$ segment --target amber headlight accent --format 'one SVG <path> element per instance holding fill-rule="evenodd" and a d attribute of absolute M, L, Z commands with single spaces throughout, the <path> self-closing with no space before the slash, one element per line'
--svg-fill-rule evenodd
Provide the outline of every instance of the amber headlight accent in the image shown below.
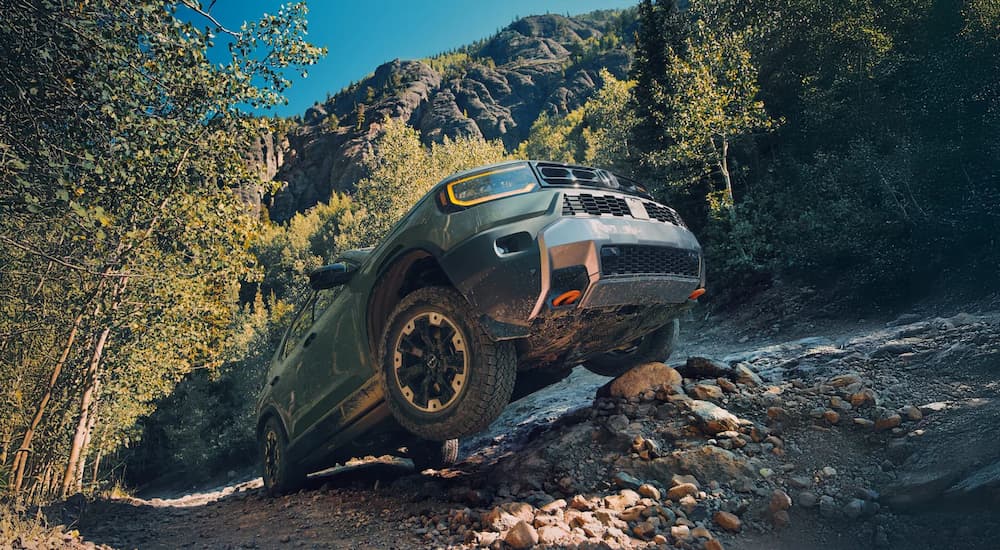
<path fill-rule="evenodd" d="M 456 206 L 467 207 L 505 197 L 532 192 L 538 187 L 537 179 L 527 163 L 490 170 L 462 178 L 446 184 L 447 198 L 450 203 Z"/>

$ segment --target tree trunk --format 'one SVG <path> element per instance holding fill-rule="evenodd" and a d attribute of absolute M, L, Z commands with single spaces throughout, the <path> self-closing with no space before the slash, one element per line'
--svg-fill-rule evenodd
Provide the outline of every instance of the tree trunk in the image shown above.
<path fill-rule="evenodd" d="M 29 452 L 34 434 L 44 415 L 47 406 L 51 398 L 53 390 L 74 344 L 77 333 L 83 318 L 82 312 L 75 319 L 66 344 L 59 359 L 54 367 L 44 394 L 36 409 L 30 425 L 23 437 L 20 448 L 16 451 L 14 463 L 12 469 L 14 480 L 11 492 L 16 493 L 20 490 Z M 6 461 L 0 461 L 1 465 Z"/>
<path fill-rule="evenodd" d="M 98 420 L 98 410 L 100 402 L 100 382 L 98 378 L 95 389 L 93 402 L 89 416 L 85 439 L 81 449 L 79 461 L 75 479 L 75 492 L 82 492 L 87 457 L 92 439 L 93 432 Z"/>
<path fill-rule="evenodd" d="M 89 423 L 89 415 L 93 404 L 100 364 L 103 352 L 111 329 L 109 325 L 100 334 L 95 344 L 93 353 L 84 378 L 84 389 L 81 400 L 79 419 L 73 440 L 62 484 L 62 496 L 66 497 L 75 480 L 81 458 L 81 453 L 87 438 Z"/>
<path fill-rule="evenodd" d="M 99 469 L 103 454 L 103 450 L 101 446 L 99 446 L 92 466 L 91 484 L 96 487 L 98 483 Z"/>
<path fill-rule="evenodd" d="M 121 295 L 128 283 L 128 277 L 123 277 L 117 281 L 116 285 L 112 292 L 112 304 L 110 309 L 107 313 L 107 325 L 101 332 L 94 347 L 94 351 L 84 377 L 84 387 L 80 405 L 80 416 L 74 436 L 62 483 L 62 496 L 66 498 L 70 489 L 79 478 L 78 473 L 82 472 L 80 465 L 82 454 L 89 439 L 89 434 L 92 427 L 90 415 L 94 412 L 94 418 L 96 422 L 96 411 L 91 411 L 95 404 L 98 387 L 99 373 L 103 352 L 108 340 L 114 315 L 120 305 Z"/>
<path fill-rule="evenodd" d="M 727 208 L 731 217 L 735 216 L 735 204 L 731 179 L 730 173 L 728 167 L 728 139 L 723 136 L 721 145 L 720 166 L 720 171 L 723 177 L 725 185 L 725 197 L 727 204 Z"/>

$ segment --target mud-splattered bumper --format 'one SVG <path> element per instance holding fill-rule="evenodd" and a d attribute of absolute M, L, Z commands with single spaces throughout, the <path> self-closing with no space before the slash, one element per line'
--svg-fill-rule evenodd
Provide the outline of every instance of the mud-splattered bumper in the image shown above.
<path fill-rule="evenodd" d="M 496 339 L 522 338 L 529 335 L 538 318 L 557 312 L 583 311 L 633 305 L 671 308 L 686 302 L 689 295 L 704 283 L 701 249 L 694 235 L 684 227 L 667 222 L 626 216 L 569 216 L 562 209 L 564 192 L 546 191 L 505 200 L 503 211 L 490 210 L 491 219 L 483 218 L 475 236 L 461 243 L 443 256 L 442 265 L 452 281 L 480 313 L 485 329 Z M 579 295 L 572 301 L 558 301 L 559 295 L 576 290 Z"/>

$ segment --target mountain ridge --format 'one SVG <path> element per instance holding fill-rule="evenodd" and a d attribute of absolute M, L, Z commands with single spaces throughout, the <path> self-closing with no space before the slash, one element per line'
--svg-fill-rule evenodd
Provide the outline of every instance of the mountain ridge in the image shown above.
<path fill-rule="evenodd" d="M 632 59 L 630 39 L 634 19 L 629 11 L 608 10 L 572 17 L 549 14 L 520 18 L 491 37 L 455 51 L 420 60 L 392 60 L 377 67 L 373 73 L 321 103 L 317 102 L 287 131 L 264 136 L 249 156 L 264 182 L 274 182 L 272 191 L 242 189 L 243 197 L 256 207 L 265 206 L 272 221 L 281 222 L 327 199 L 335 192 L 349 192 L 365 174 L 363 163 L 374 152 L 386 118 L 401 119 L 417 130 L 426 144 L 449 138 L 472 137 L 502 140 L 509 152 L 527 137 L 532 123 L 543 113 L 557 117 L 581 106 L 602 84 L 598 71 L 604 67 L 617 78 L 625 78 Z"/>

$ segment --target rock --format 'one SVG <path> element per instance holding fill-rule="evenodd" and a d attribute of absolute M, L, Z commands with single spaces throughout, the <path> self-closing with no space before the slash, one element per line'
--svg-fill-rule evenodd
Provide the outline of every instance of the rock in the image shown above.
<path fill-rule="evenodd" d="M 528 549 L 533 547 L 539 543 L 539 535 L 535 528 L 528 523 L 522 520 L 515 525 L 507 534 L 504 541 L 514 549 Z"/>
<path fill-rule="evenodd" d="M 832 467 L 829 466 L 821 468 L 820 472 L 822 476 L 828 478 L 835 477 L 838 473 L 836 469 Z"/>
<path fill-rule="evenodd" d="M 871 388 L 861 388 L 860 390 L 853 393 L 849 396 L 849 400 L 853 408 L 858 408 L 877 405 L 877 395 Z"/>
<path fill-rule="evenodd" d="M 934 402 L 919 406 L 919 411 L 924 415 L 932 414 L 946 410 L 948 407 L 948 403 L 944 402 Z"/>
<path fill-rule="evenodd" d="M 608 387 L 609 395 L 613 397 L 626 398 L 626 399 L 640 396 L 644 391 L 660 387 L 679 386 L 682 381 L 682 376 L 675 370 L 661 362 L 653 362 L 640 365 L 635 367 L 613 380 Z"/>
<path fill-rule="evenodd" d="M 604 498 L 605 504 L 608 508 L 620 512 L 627 508 L 635 505 L 640 500 L 640 495 L 634 491 L 629 489 L 621 490 L 618 495 L 609 495 Z"/>
<path fill-rule="evenodd" d="M 863 384 L 863 381 L 859 375 L 855 373 L 847 373 L 835 376 L 827 380 L 827 384 L 836 388 L 844 388 L 856 384 Z"/>
<path fill-rule="evenodd" d="M 795 476 L 788 479 L 788 485 L 793 488 L 800 489 L 806 489 L 812 486 L 813 482 L 812 477 L 800 476 Z"/>
<path fill-rule="evenodd" d="M 690 528 L 685 525 L 676 525 L 671 527 L 671 535 L 675 541 L 684 541 L 690 538 Z"/>
<path fill-rule="evenodd" d="M 577 510 L 584 511 L 588 511 L 592 509 L 592 505 L 587 498 L 580 495 L 576 495 L 572 497 L 569 503 L 569 507 Z"/>
<path fill-rule="evenodd" d="M 742 522 L 737 516 L 731 513 L 719 510 L 713 516 L 714 523 L 724 530 L 732 532 L 738 532 L 741 528 Z"/>
<path fill-rule="evenodd" d="M 837 512 L 836 502 L 833 497 L 826 495 L 820 496 L 819 507 L 821 516 L 828 518 L 834 517 Z"/>
<path fill-rule="evenodd" d="M 696 399 L 702 400 L 719 399 L 723 398 L 723 391 L 719 386 L 712 384 L 701 383 L 691 386 L 687 391 L 688 395 Z"/>
<path fill-rule="evenodd" d="M 780 510 L 772 513 L 771 518 L 772 523 L 776 528 L 781 529 L 787 527 L 790 523 L 790 516 L 787 510 Z"/>
<path fill-rule="evenodd" d="M 870 516 L 875 514 L 878 510 L 879 505 L 876 503 L 857 498 L 854 498 L 849 501 L 843 509 L 844 514 L 851 519 L 856 519 L 862 516 Z"/>
<path fill-rule="evenodd" d="M 911 421 L 919 421 L 923 419 L 923 414 L 920 409 L 912 405 L 906 405 L 899 410 L 900 414 L 904 416 Z"/>
<path fill-rule="evenodd" d="M 508 512 L 502 508 L 498 506 L 483 514 L 481 518 L 481 522 L 484 527 L 498 532 L 507 530 L 511 528 L 521 520 Z"/>
<path fill-rule="evenodd" d="M 487 548 L 494 544 L 499 538 L 499 533 L 491 532 L 475 532 L 474 539 L 473 541 L 478 548 Z"/>
<path fill-rule="evenodd" d="M 698 506 L 698 502 L 693 495 L 688 494 L 680 498 L 678 502 L 681 507 L 685 513 L 689 514 Z"/>
<path fill-rule="evenodd" d="M 874 358 L 893 356 L 915 351 L 914 350 L 913 346 L 904 342 L 890 341 L 878 347 L 871 355 Z"/>
<path fill-rule="evenodd" d="M 865 429 L 873 429 L 875 425 L 873 421 L 863 418 L 859 417 L 852 420 L 855 425 Z"/>
<path fill-rule="evenodd" d="M 655 545 L 659 546 L 666 545 L 668 541 L 668 540 L 664 535 L 658 534 L 654 536 L 652 540 Z"/>
<path fill-rule="evenodd" d="M 518 519 L 524 521 L 531 522 L 535 515 L 535 510 L 530 504 L 523 502 L 513 502 L 502 506 L 506 511 Z"/>
<path fill-rule="evenodd" d="M 640 504 L 626 509 L 619 514 L 619 519 L 630 522 L 636 521 L 643 517 L 643 512 L 646 512 L 647 507 Z"/>
<path fill-rule="evenodd" d="M 642 481 L 635 477 L 625 472 L 618 472 L 613 476 L 613 480 L 616 486 L 629 489 L 636 490 L 642 485 Z"/>
<path fill-rule="evenodd" d="M 730 375 L 731 369 L 725 365 L 703 357 L 689 357 L 684 365 L 676 369 L 683 377 L 695 380 L 701 380 L 722 377 L 726 377 Z"/>
<path fill-rule="evenodd" d="M 719 377 L 716 381 L 717 385 L 726 393 L 736 393 L 739 391 L 738 386 L 728 379 Z"/>
<path fill-rule="evenodd" d="M 632 530 L 634 534 L 644 539 L 651 539 L 656 533 L 657 527 L 653 523 L 647 520 L 637 524 Z"/>
<path fill-rule="evenodd" d="M 734 415 L 724 409 L 707 401 L 695 400 L 689 404 L 690 410 L 696 417 L 701 428 L 709 434 L 714 434 L 729 430 L 737 430 L 739 427 L 739 419 Z"/>
<path fill-rule="evenodd" d="M 540 510 L 545 513 L 553 513 L 557 511 L 566 508 L 567 503 L 565 499 L 557 499 L 546 504 L 541 507 Z"/>
<path fill-rule="evenodd" d="M 708 529 L 704 527 L 696 527 L 690 531 L 691 536 L 696 538 L 705 539 L 713 539 L 714 537 Z"/>
<path fill-rule="evenodd" d="M 759 375 L 758 375 L 745 364 L 739 363 L 733 369 L 733 373 L 738 383 L 753 387 L 762 385 L 763 382 Z"/>
<path fill-rule="evenodd" d="M 792 503 L 790 496 L 780 489 L 775 489 L 772 494 L 769 504 L 769 511 L 773 513 L 779 511 L 787 510 L 791 507 Z"/>
<path fill-rule="evenodd" d="M 800 491 L 797 496 L 797 501 L 799 505 L 805 508 L 812 508 L 817 505 L 819 500 L 817 496 L 813 493 L 809 491 Z"/>
<path fill-rule="evenodd" d="M 671 486 L 675 486 L 687 483 L 687 484 L 691 484 L 700 489 L 700 485 L 697 479 L 694 475 L 689 475 L 673 474 L 670 478 L 670 482 Z"/>
<path fill-rule="evenodd" d="M 704 550 L 724 550 L 722 543 L 717 539 L 712 539 L 705 542 L 704 546 Z"/>
<path fill-rule="evenodd" d="M 897 427 L 901 424 L 901 415 L 889 411 L 881 410 L 876 413 L 876 415 L 874 427 L 876 431 L 885 431 Z"/>
<path fill-rule="evenodd" d="M 827 422 L 832 425 L 838 424 L 840 420 L 840 414 L 834 410 L 830 409 L 824 411 L 822 415 L 824 419 Z"/>
<path fill-rule="evenodd" d="M 655 500 L 660 500 L 661 496 L 659 489 L 652 485 L 647 483 L 644 483 L 638 487 L 637 491 L 641 496 Z"/>
<path fill-rule="evenodd" d="M 626 415 L 611 415 L 606 421 L 606 425 L 609 430 L 616 433 L 625 431 L 630 424 L 630 420 Z"/>
<path fill-rule="evenodd" d="M 537 531 L 539 542 L 543 544 L 556 544 L 566 540 L 571 536 L 570 531 L 562 525 L 554 524 L 552 525 L 547 525 L 540 528 Z"/>
<path fill-rule="evenodd" d="M 689 483 L 683 483 L 669 489 L 667 493 L 667 498 L 671 500 L 678 501 L 683 497 L 689 495 L 693 495 L 697 493 L 699 489 L 696 485 Z"/>

